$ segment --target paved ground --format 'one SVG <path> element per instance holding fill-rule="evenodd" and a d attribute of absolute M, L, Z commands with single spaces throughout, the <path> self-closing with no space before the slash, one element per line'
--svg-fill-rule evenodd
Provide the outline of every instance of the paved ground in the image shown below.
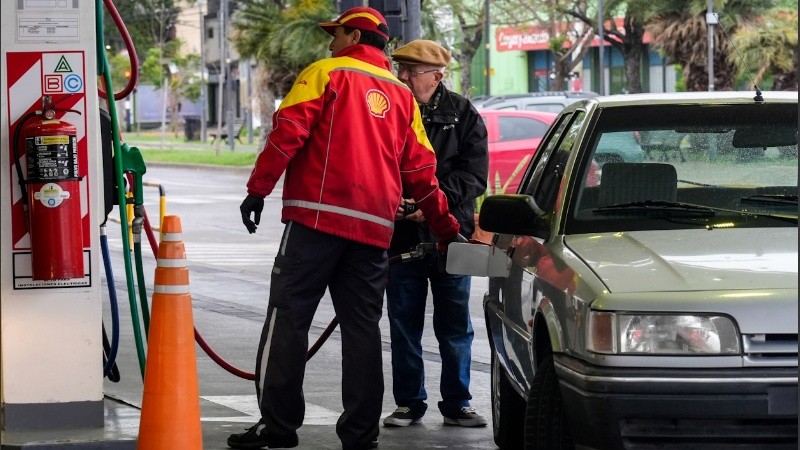
<path fill-rule="evenodd" d="M 148 168 L 147 177 L 164 182 L 168 198 L 168 213 L 182 216 L 189 268 L 195 326 L 214 349 L 233 365 L 249 372 L 253 371 L 255 349 L 264 319 L 269 273 L 282 227 L 276 218 L 280 194 L 275 192 L 268 201 L 258 234 L 248 235 L 236 217 L 243 182 L 249 170 L 221 171 L 211 168 L 170 170 L 154 166 Z M 121 346 L 118 360 L 123 379 L 118 383 L 104 382 L 106 417 L 104 428 L 89 430 L 55 430 L 3 433 L 3 449 L 29 448 L 38 450 L 64 448 L 87 449 L 134 449 L 139 429 L 142 383 L 137 362 L 126 292 L 120 240 L 109 226 L 109 238 L 121 316 Z M 235 377 L 219 367 L 196 346 L 204 449 L 225 449 L 228 435 L 242 430 L 256 421 L 258 416 L 252 382 Z M 429 325 L 423 339 L 429 409 L 423 424 L 401 429 L 381 428 L 380 449 L 494 449 L 491 428 L 464 429 L 444 426 L 437 408 L 440 367 L 437 344 Z M 341 411 L 339 335 L 336 331 L 307 366 L 305 386 L 307 409 L 305 424 L 299 431 L 301 449 L 341 449 L 335 433 L 335 423 Z M 486 279 L 475 279 L 471 304 L 475 334 L 473 349 L 472 386 L 473 404 L 481 414 L 490 419 L 489 352 L 480 299 L 485 289 Z M 382 320 L 385 394 L 383 400 L 384 416 L 393 410 L 388 322 Z M 323 299 L 312 327 L 312 343 L 334 316 L 329 299 Z M 153 260 L 146 257 L 144 267 L 149 292 L 152 288 Z M 152 220 L 157 215 L 156 197 L 145 204 Z M 104 279 L 104 316 L 108 324 L 109 312 Z M 210 192 L 199 192 L 198 180 L 214 180 L 203 183 Z M 426 317 L 430 324 L 430 308 Z"/>

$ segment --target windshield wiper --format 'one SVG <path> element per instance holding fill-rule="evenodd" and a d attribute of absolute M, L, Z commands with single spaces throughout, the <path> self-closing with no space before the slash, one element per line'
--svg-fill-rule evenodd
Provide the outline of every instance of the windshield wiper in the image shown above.
<path fill-rule="evenodd" d="M 759 194 L 740 198 L 742 203 L 751 204 L 768 204 L 779 205 L 798 206 L 798 195 L 774 195 Z"/>
<path fill-rule="evenodd" d="M 633 202 L 606 206 L 594 209 L 594 213 L 603 215 L 624 214 L 643 214 L 652 215 L 656 217 L 714 217 L 716 214 L 714 210 L 706 207 L 690 204 L 677 202 L 648 200 L 648 201 Z"/>

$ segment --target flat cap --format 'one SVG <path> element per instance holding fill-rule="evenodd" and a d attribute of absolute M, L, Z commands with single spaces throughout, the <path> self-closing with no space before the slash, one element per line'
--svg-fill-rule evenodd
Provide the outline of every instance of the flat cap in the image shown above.
<path fill-rule="evenodd" d="M 319 23 L 319 26 L 330 35 L 333 35 L 336 27 L 343 26 L 374 32 L 388 40 L 389 36 L 378 28 L 381 24 L 388 28 L 386 21 L 382 14 L 373 8 L 367 7 L 354 7 L 344 12 L 338 17 L 330 22 Z"/>
<path fill-rule="evenodd" d="M 440 67 L 445 67 L 450 63 L 451 56 L 449 51 L 434 41 L 428 40 L 418 39 L 400 47 L 393 51 L 391 56 L 393 60 L 400 63 L 413 64 L 425 64 Z"/>

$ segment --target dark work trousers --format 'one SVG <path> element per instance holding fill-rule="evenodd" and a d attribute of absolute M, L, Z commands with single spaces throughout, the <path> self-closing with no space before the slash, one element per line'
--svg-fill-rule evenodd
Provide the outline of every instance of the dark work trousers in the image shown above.
<path fill-rule="evenodd" d="M 286 225 L 272 273 L 268 310 L 260 341 L 256 363 L 256 390 L 263 421 L 269 431 L 281 434 L 293 432 L 302 425 L 304 416 L 303 382 L 310 325 L 321 298 L 328 287 L 341 331 L 343 412 L 337 424 L 337 433 L 344 447 L 364 447 L 378 437 L 384 387 L 382 360 L 382 348 L 379 323 L 381 317 L 388 266 L 386 250 L 317 231 L 291 221 Z"/>

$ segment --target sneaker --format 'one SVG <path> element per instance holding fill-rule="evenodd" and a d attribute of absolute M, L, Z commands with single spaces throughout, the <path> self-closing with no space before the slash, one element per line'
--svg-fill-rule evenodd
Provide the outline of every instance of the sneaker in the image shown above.
<path fill-rule="evenodd" d="M 444 415 L 444 424 L 449 425 L 465 427 L 482 427 L 487 425 L 487 420 L 483 417 L 476 413 L 475 409 L 471 407 L 462 407 L 461 409 L 449 415 Z"/>
<path fill-rule="evenodd" d="M 390 415 L 385 418 L 383 422 L 384 426 L 391 427 L 404 427 L 413 424 L 420 423 L 425 411 L 420 412 L 412 411 L 412 409 L 408 407 L 404 407 L 400 406 Z"/>
<path fill-rule="evenodd" d="M 292 432 L 285 435 L 268 432 L 264 423 L 260 421 L 245 431 L 244 433 L 231 434 L 227 440 L 227 445 L 232 448 L 241 449 L 260 449 L 265 447 L 274 448 L 292 448 L 298 446 L 298 437 L 296 433 Z"/>

